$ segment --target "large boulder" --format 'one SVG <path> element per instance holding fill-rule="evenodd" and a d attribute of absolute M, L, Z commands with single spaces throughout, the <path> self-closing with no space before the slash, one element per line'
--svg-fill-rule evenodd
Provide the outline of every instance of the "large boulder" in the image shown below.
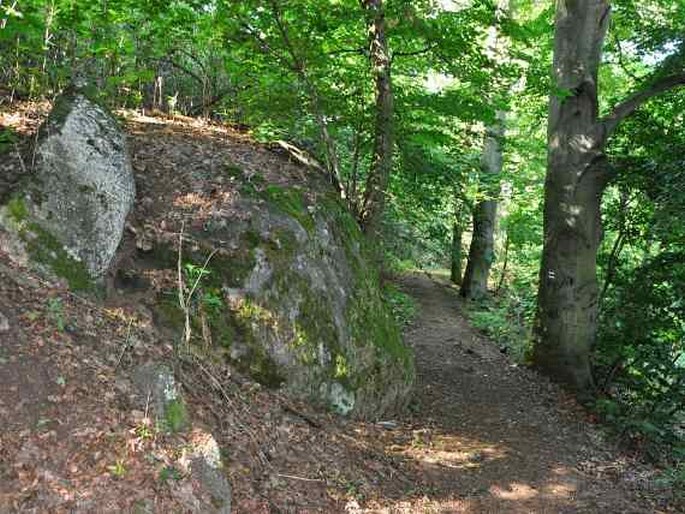
<path fill-rule="evenodd" d="M 242 200 L 235 206 L 242 216 L 228 219 L 219 211 L 199 228 L 187 227 L 187 239 L 194 243 L 183 249 L 187 283 L 191 285 L 197 280 L 199 285 L 190 304 L 192 340 L 198 349 L 214 349 L 267 386 L 282 387 L 294 396 L 325 406 L 339 413 L 367 418 L 381 416 L 402 407 L 406 401 L 414 378 L 413 359 L 410 349 L 404 345 L 399 330 L 380 293 L 379 277 L 369 262 L 364 238 L 356 222 L 332 192 L 266 185 Z M 175 289 L 169 289 L 160 293 L 158 307 L 162 320 L 182 332 L 184 327 Z M 170 241 L 172 248 L 154 250 L 171 268 L 178 256 L 178 247 Z M 203 273 L 203 266 L 211 253 L 211 257 Z"/>
<path fill-rule="evenodd" d="M 20 191 L 16 192 L 2 210 L 0 220 L 4 233 L 4 244 L 14 256 L 20 255 L 67 279 L 73 287 L 81 288 L 103 277 L 115 253 L 121 238 L 126 217 L 133 204 L 135 196 L 135 183 L 126 144 L 126 138 L 115 119 L 102 107 L 74 88 L 59 97 L 47 121 L 41 128 L 33 159 L 35 166 Z"/>

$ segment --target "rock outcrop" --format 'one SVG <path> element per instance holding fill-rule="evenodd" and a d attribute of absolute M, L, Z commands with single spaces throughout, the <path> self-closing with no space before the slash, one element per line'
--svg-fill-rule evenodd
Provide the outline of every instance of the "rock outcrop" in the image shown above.
<path fill-rule="evenodd" d="M 169 338 L 184 341 L 185 314 L 179 304 L 178 285 L 179 249 L 181 255 L 185 297 L 196 286 L 188 303 L 191 351 L 229 361 L 239 370 L 267 386 L 284 388 L 290 395 L 355 417 L 378 417 L 405 405 L 414 378 L 413 355 L 403 342 L 398 327 L 382 297 L 378 274 L 370 263 L 366 241 L 356 221 L 322 175 L 289 162 L 287 158 L 238 138 L 196 139 L 193 133 L 176 132 L 170 123 L 158 134 L 149 127 L 133 128 L 132 147 L 140 196 L 129 238 L 136 241 L 131 262 L 123 262 L 117 286 L 139 294 L 147 281 L 155 291 L 154 307 L 160 329 L 170 331 Z M 165 160 L 161 163 L 153 157 L 164 152 Z M 183 231 L 183 248 L 179 248 L 179 233 Z M 138 140 L 135 133 L 146 134 Z"/>
<path fill-rule="evenodd" d="M 3 208 L 0 224 L 4 230 L 4 247 L 10 247 L 9 253 L 32 261 L 65 278 L 76 288 L 87 288 L 93 281 L 103 277 L 115 253 L 122 235 L 125 219 L 134 202 L 135 185 L 124 134 L 117 123 L 105 109 L 80 92 L 73 89 L 59 97 L 48 119 L 41 129 L 35 152 L 35 166 L 21 188 Z"/>
<path fill-rule="evenodd" d="M 354 220 L 330 191 L 307 195 L 301 189 L 270 185 L 241 200 L 236 206 L 242 214 L 240 219 L 221 217 L 205 220 L 201 231 L 188 230 L 187 239 L 195 243 L 184 250 L 187 282 L 192 285 L 212 252 L 190 306 L 192 338 L 197 347 L 220 353 L 266 386 L 282 386 L 292 394 L 329 407 L 342 414 L 373 417 L 403 406 L 413 379 L 413 360 L 409 349 L 404 346 L 398 329 L 381 297 L 378 276 L 368 263 L 363 236 Z M 159 297 L 163 317 L 181 331 L 182 314 L 178 308 L 173 290 L 166 290 Z M 178 249 L 175 245 L 167 258 L 170 264 Z"/>

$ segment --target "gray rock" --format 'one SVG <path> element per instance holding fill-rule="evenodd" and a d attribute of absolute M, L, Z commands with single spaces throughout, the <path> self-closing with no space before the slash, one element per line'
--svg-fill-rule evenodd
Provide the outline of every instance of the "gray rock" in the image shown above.
<path fill-rule="evenodd" d="M 183 502 L 188 506 L 202 504 L 196 497 L 208 495 L 211 499 L 212 511 L 218 514 L 230 514 L 231 508 L 232 488 L 224 473 L 224 468 L 219 447 L 216 441 L 212 435 L 200 429 L 195 429 L 190 436 L 190 441 L 178 462 L 179 467 L 199 485 L 203 494 L 198 495 L 193 491 L 186 491 L 186 496 L 195 500 Z M 193 511 L 202 512 L 210 512 L 207 508 L 201 507 Z"/>
<path fill-rule="evenodd" d="M 41 129 L 41 134 L 36 149 L 35 169 L 26 188 L 15 196 L 6 209 L 1 223 L 7 231 L 9 216 L 15 221 L 13 228 L 23 242 L 29 259 L 40 261 L 59 275 L 66 276 L 73 261 L 80 264 L 93 279 L 101 278 L 107 270 L 122 236 L 125 219 L 134 202 L 135 194 L 134 176 L 127 150 L 125 136 L 114 119 L 103 108 L 80 93 L 72 91 L 59 97 L 48 120 Z"/>
<path fill-rule="evenodd" d="M 172 370 L 165 365 L 149 363 L 137 368 L 133 374 L 133 381 L 137 391 L 136 395 L 139 400 L 139 408 L 144 409 L 152 408 L 157 423 L 169 431 L 174 432 L 182 430 L 188 426 L 188 422 L 184 402 Z"/>
<path fill-rule="evenodd" d="M 329 196 L 323 205 L 310 204 L 301 190 L 271 186 L 270 193 L 242 202 L 241 211 L 250 213 L 248 221 L 223 225 L 216 223 L 197 237 L 211 246 L 195 255 L 185 254 L 199 266 L 215 248 L 238 248 L 218 255 L 209 264 L 210 277 L 217 282 L 223 295 L 213 299 L 209 328 L 213 345 L 259 382 L 270 387 L 282 387 L 293 396 L 309 401 L 344 415 L 373 418 L 404 407 L 414 379 L 413 361 L 410 349 L 403 344 L 398 328 L 382 300 L 378 277 L 367 261 L 361 231 L 343 205 Z"/>

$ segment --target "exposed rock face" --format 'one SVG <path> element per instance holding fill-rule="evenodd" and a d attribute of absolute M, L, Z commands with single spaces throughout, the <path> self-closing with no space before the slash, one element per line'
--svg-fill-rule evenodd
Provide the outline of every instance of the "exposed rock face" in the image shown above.
<path fill-rule="evenodd" d="M 270 386 L 283 386 L 292 394 L 326 406 L 340 413 L 364 417 L 376 417 L 403 405 L 413 380 L 413 359 L 381 297 L 377 274 L 368 263 L 363 237 L 355 221 L 330 191 L 307 195 L 301 189 L 267 186 L 236 206 L 243 215 L 241 219 L 216 218 L 205 221 L 201 232 L 189 232 L 189 239 L 201 243 L 194 249 L 185 249 L 187 259 L 198 269 L 213 250 L 219 250 L 209 263 L 207 275 L 202 279 L 193 307 L 194 340 L 200 345 L 210 344 L 258 380 Z M 166 316 L 179 320 L 181 314 L 173 311 Z M 174 298 L 168 290 L 164 298 Z"/>
<path fill-rule="evenodd" d="M 370 263 L 371 253 L 356 221 L 324 178 L 250 142 L 225 133 L 217 137 L 168 124 L 161 127 L 137 126 L 131 139 L 141 201 L 137 203 L 132 225 L 123 248 L 132 249 L 127 261 L 121 260 L 114 287 L 123 295 L 128 291 L 138 295 L 147 282 L 155 296 L 149 298 L 156 314 L 157 329 L 179 342 L 185 339 L 185 314 L 179 305 L 179 255 L 186 299 L 193 290 L 188 306 L 191 330 L 190 351 L 213 361 L 227 359 L 239 370 L 267 386 L 284 388 L 290 395 L 354 417 L 377 418 L 405 405 L 414 379 L 413 355 L 403 342 L 398 327 L 382 297 L 378 274 Z M 183 247 L 179 249 L 179 232 L 183 232 Z"/>
<path fill-rule="evenodd" d="M 86 280 L 74 276 L 83 271 L 91 280 L 102 277 L 110 264 L 121 238 L 125 219 L 135 199 L 135 185 L 129 157 L 127 153 L 125 136 L 114 119 L 103 108 L 80 93 L 71 91 L 58 99 L 48 120 L 42 128 L 35 155 L 35 170 L 24 189 L 16 194 L 5 209 L 2 224 L 18 235 L 29 258 L 35 260 L 78 285 Z"/>

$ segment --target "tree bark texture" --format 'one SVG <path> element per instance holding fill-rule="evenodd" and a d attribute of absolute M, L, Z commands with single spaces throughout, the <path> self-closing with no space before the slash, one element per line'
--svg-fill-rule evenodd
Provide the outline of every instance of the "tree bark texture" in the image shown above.
<path fill-rule="evenodd" d="M 375 120 L 372 162 L 366 185 L 364 202 L 361 218 L 362 225 L 367 235 L 376 241 L 380 241 L 381 222 L 385 207 L 387 189 L 392 168 L 394 137 L 394 102 L 391 78 L 391 61 L 386 34 L 385 14 L 382 0 L 362 0 L 362 6 L 368 12 L 369 42 L 369 57 L 375 85 Z"/>
<path fill-rule="evenodd" d="M 484 175 L 483 181 L 486 198 L 475 205 L 473 216 L 473 234 L 470 246 L 467 265 L 461 287 L 462 296 L 469 299 L 479 299 L 487 294 L 487 286 L 491 267 L 495 259 L 494 244 L 494 239 L 497 211 L 497 198 L 499 194 L 499 182 L 498 178 L 502 170 L 502 139 L 504 135 L 504 112 L 498 112 L 496 124 L 489 129 L 481 161 L 481 168 Z"/>
<path fill-rule="evenodd" d="M 589 356 L 596 337 L 599 299 L 597 273 L 597 254 L 602 237 L 601 214 L 601 199 L 611 175 L 604 149 L 608 138 L 619 124 L 650 98 L 685 84 L 685 70 L 657 69 L 641 89 L 616 106 L 605 118 L 598 119 L 597 77 L 610 15 L 610 2 L 606 0 L 557 0 L 553 68 L 556 90 L 550 101 L 548 135 L 548 161 L 545 188 L 544 227 L 544 243 L 538 295 L 538 307 L 535 331 L 534 364 L 546 374 L 576 391 L 581 398 L 588 398 L 595 392 Z"/>
<path fill-rule="evenodd" d="M 462 225 L 460 219 L 456 219 L 453 223 L 452 237 L 450 281 L 455 284 L 460 285 L 462 280 Z"/>
<path fill-rule="evenodd" d="M 544 226 L 544 244 L 540 275 L 534 356 L 534 364 L 548 375 L 572 388 L 582 397 L 591 392 L 593 384 L 590 362 L 590 354 L 597 328 L 598 286 L 596 272 L 596 258 L 602 235 L 600 208 L 601 198 L 609 178 L 608 165 L 603 153 L 606 137 L 598 118 L 597 79 L 603 43 L 609 21 L 609 2 L 602 0 L 561 0 L 557 2 L 553 70 L 557 91 L 550 99 L 548 137 L 548 163 L 545 187 Z"/>

